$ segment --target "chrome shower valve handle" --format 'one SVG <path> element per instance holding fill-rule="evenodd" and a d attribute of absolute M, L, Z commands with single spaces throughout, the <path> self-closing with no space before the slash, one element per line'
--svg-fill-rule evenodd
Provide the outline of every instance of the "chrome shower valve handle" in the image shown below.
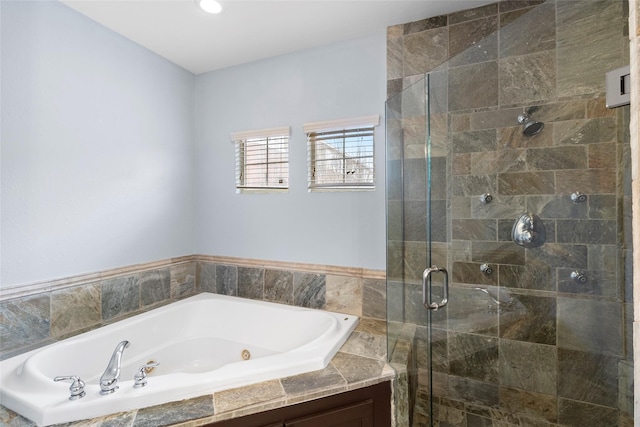
<path fill-rule="evenodd" d="M 513 242 L 520 246 L 527 248 L 534 248 L 542 246 L 546 240 L 546 233 L 544 225 L 541 219 L 536 215 L 532 213 L 523 213 L 516 221 L 513 226 L 511 235 Z"/>

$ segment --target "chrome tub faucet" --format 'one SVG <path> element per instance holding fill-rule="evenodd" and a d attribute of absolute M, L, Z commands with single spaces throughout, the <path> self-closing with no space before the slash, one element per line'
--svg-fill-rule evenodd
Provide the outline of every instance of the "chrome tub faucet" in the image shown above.
<path fill-rule="evenodd" d="M 100 379 L 100 387 L 101 389 L 100 394 L 105 395 L 115 392 L 118 388 L 118 382 L 120 377 L 121 371 L 122 355 L 124 351 L 129 345 L 129 341 L 124 340 L 117 345 L 113 353 L 106 369 Z"/>

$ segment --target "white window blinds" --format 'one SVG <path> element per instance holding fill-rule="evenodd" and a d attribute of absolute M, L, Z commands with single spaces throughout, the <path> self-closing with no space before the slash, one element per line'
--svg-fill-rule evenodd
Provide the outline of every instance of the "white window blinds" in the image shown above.
<path fill-rule="evenodd" d="M 279 190 L 288 189 L 289 183 L 289 137 L 290 131 L 289 126 L 285 127 L 254 131 L 232 133 L 231 138 L 236 147 L 236 189 L 241 190 Z"/>
<path fill-rule="evenodd" d="M 308 142 L 308 173 L 309 189 L 369 189 L 375 187 L 374 158 L 374 129 L 379 123 L 379 115 L 352 119 L 304 124 L 304 128 Z"/>

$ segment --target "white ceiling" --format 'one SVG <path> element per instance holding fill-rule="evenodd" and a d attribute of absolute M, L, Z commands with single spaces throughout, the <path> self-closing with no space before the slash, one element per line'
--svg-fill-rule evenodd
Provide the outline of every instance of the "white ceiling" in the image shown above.
<path fill-rule="evenodd" d="M 194 0 L 59 0 L 68 6 L 167 59 L 197 74 L 296 51 L 364 36 L 392 25 L 400 24 L 487 4 L 494 0 L 245 0 L 225 0 L 223 12 L 217 15 L 206 14 L 197 7 Z"/>

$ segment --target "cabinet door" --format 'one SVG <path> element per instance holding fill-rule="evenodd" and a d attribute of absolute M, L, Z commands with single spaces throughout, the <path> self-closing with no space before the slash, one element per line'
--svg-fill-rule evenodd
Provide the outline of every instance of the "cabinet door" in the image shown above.
<path fill-rule="evenodd" d="M 285 421 L 285 427 L 373 427 L 373 412 L 374 406 L 372 398 L 367 400 L 343 407 L 334 409 L 289 421 Z"/>

